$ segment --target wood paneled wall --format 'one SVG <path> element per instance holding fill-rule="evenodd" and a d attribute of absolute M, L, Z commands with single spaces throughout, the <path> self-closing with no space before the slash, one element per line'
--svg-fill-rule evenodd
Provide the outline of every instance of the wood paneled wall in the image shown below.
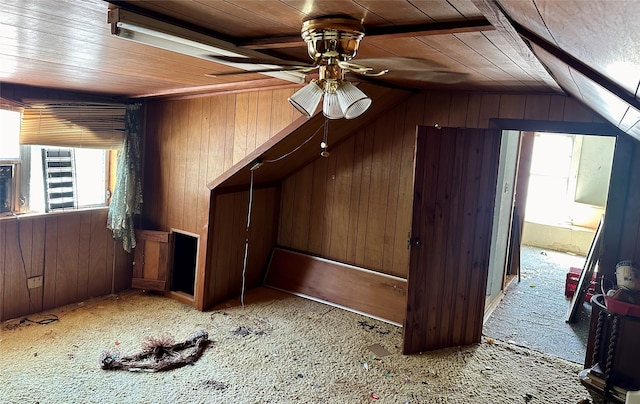
<path fill-rule="evenodd" d="M 211 224 L 213 230 L 209 240 L 209 267 L 212 273 L 206 278 L 205 293 L 205 307 L 240 294 L 242 283 L 242 273 L 244 265 L 245 241 L 249 241 L 245 279 L 245 290 L 261 285 L 266 266 L 276 241 L 279 210 L 280 187 L 268 187 L 266 188 L 254 189 L 251 206 L 251 218 L 248 234 L 246 229 L 249 204 L 249 191 L 244 191 L 215 194 L 212 197 Z"/>
<path fill-rule="evenodd" d="M 602 123 L 600 117 L 573 99 L 558 95 L 440 92 L 421 92 L 381 116 L 344 142 L 331 148 L 330 158 L 320 158 L 283 181 L 278 245 L 307 252 L 354 265 L 402 277 L 407 277 L 409 256 L 407 237 L 411 229 L 411 208 L 413 189 L 413 155 L 417 125 L 470 128 L 489 128 L 491 118 Z"/>
<path fill-rule="evenodd" d="M 206 185 L 227 170 L 292 122 L 301 116 L 286 100 L 296 89 L 278 89 L 186 99 L 152 101 L 147 104 L 145 147 L 143 229 L 168 231 L 173 228 L 199 234 L 201 243 L 198 272 L 205 277 L 207 234 L 211 193 Z M 203 308 L 203 290 L 196 289 L 196 307 Z"/>
<path fill-rule="evenodd" d="M 113 241 L 111 231 L 106 228 L 107 209 L 34 216 L 17 219 L 12 218 L 0 220 L 0 320 L 5 320 L 104 295 L 121 291 L 131 286 L 132 257 L 122 249 L 121 243 Z M 43 286 L 29 290 L 27 286 L 27 277 L 43 276 Z"/>
<path fill-rule="evenodd" d="M 124 252 L 120 243 L 114 243 L 110 232 L 106 227 L 107 209 L 90 211 L 69 212 L 34 216 L 23 216 L 19 219 L 9 218 L 0 220 L 0 321 L 25 315 L 84 300 L 121 291 L 131 286 L 132 256 Z M 58 100 L 111 101 L 110 97 L 101 97 L 91 94 L 1 83 L 1 97 L 21 102 L 24 98 Z M 25 278 L 33 276 L 43 276 L 43 287 L 31 289 L 30 298 Z"/>

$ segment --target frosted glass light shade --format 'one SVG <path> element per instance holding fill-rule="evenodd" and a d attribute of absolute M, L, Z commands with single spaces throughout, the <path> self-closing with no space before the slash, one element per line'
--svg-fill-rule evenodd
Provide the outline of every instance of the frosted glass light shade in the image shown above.
<path fill-rule="evenodd" d="M 314 80 L 296 92 L 288 98 L 289 103 L 306 117 L 309 118 L 315 111 L 320 102 L 323 94 L 322 88 L 318 85 L 316 81 Z"/>
<path fill-rule="evenodd" d="M 323 108 L 323 112 L 326 117 L 330 119 L 339 119 L 345 117 L 339 103 L 338 97 L 336 93 L 327 93 L 324 95 Z"/>
<path fill-rule="evenodd" d="M 346 80 L 337 88 L 336 93 L 342 111 L 346 119 L 352 119 L 358 117 L 368 109 L 372 102 L 371 98 L 365 94 L 355 86 Z"/>

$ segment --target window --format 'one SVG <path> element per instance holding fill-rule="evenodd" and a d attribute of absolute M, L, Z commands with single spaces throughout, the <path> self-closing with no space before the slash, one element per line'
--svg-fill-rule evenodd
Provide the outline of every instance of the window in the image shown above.
<path fill-rule="evenodd" d="M 0 177 L 0 213 L 33 213 L 101 206 L 107 206 L 115 178 L 110 178 L 110 165 L 117 153 L 113 148 L 121 143 L 121 137 L 109 135 L 102 138 L 95 136 L 90 123 L 70 124 L 63 113 L 49 109 L 39 110 L 25 109 L 23 113 L 0 108 L 0 167 L 3 173 Z M 99 123 L 110 128 L 99 133 L 119 132 L 110 121 L 102 116 Z M 64 113 L 72 110 L 66 103 Z M 69 147 L 77 144 L 90 146 L 88 147 Z M 71 129 L 76 131 L 68 134 L 64 131 Z M 72 113 L 78 115 L 78 110 L 74 109 Z M 81 120 L 85 120 L 87 115 L 83 115 Z M 56 119 L 43 120 L 43 117 Z M 32 128 L 38 127 L 37 132 Z"/>
<path fill-rule="evenodd" d="M 17 111 L 8 110 L 4 109 L 0 109 L 0 161 L 16 161 L 20 159 L 19 146 L 19 138 L 21 114 Z"/>
<path fill-rule="evenodd" d="M 573 200 L 569 190 L 572 168 L 574 135 L 536 133 L 534 142 L 526 207 L 526 220 L 541 223 L 558 224 L 570 222 L 568 202 Z"/>
<path fill-rule="evenodd" d="M 28 182 L 29 212 L 40 212 L 101 206 L 105 206 L 110 195 L 109 162 L 109 151 L 101 149 L 65 148 L 34 145 L 26 147 L 30 156 L 30 178 Z M 45 168 L 45 159 L 42 152 L 67 150 L 74 160 L 72 167 L 71 175 L 73 182 L 73 195 L 68 197 L 74 202 L 70 205 L 49 207 L 47 201 L 50 199 L 47 194 L 59 190 L 68 192 L 68 189 L 56 189 L 54 184 L 59 184 L 61 178 L 57 177 L 48 179 L 51 175 Z M 54 159 L 60 160 L 65 157 L 54 157 Z M 60 173 L 60 169 L 56 169 L 55 175 Z M 24 191 L 22 195 L 28 195 Z"/>

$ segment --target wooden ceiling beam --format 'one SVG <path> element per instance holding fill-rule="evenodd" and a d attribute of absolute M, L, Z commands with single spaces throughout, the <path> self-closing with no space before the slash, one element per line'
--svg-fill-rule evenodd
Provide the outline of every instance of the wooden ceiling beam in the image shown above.
<path fill-rule="evenodd" d="M 488 31 L 496 29 L 487 19 L 480 19 L 453 21 L 423 24 L 417 24 L 366 28 L 366 38 L 386 39 L 437 35 L 443 35 L 470 32 Z M 287 35 L 264 38 L 253 38 L 236 41 L 236 45 L 250 49 L 273 49 L 306 46 L 300 35 Z"/>
<path fill-rule="evenodd" d="M 529 47 L 514 27 L 513 22 L 496 0 L 472 0 L 472 3 L 476 6 L 498 31 L 502 33 L 506 39 L 513 48 L 525 61 L 529 62 L 532 71 L 541 79 L 551 87 L 557 90 L 562 90 L 561 88 L 549 73 L 546 68 Z"/>

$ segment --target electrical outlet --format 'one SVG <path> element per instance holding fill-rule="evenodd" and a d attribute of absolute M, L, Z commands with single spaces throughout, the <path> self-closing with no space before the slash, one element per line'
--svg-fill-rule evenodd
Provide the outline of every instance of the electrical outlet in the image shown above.
<path fill-rule="evenodd" d="M 31 289 L 42 287 L 43 283 L 43 276 L 36 276 L 27 279 L 28 288 Z"/>

